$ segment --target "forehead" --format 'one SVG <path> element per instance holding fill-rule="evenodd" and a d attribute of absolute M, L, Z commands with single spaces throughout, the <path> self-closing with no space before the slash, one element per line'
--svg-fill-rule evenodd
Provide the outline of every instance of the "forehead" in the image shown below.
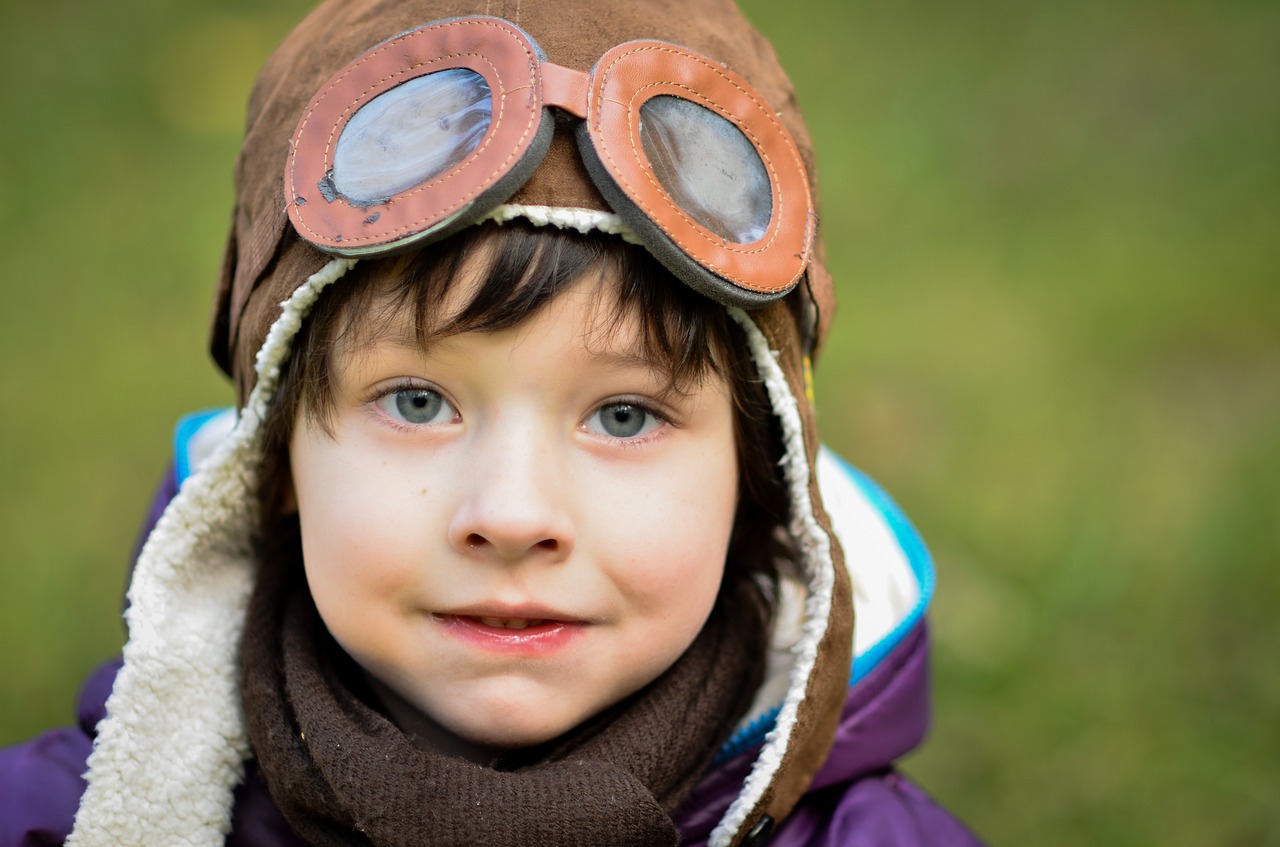
<path fill-rule="evenodd" d="M 533 324 L 555 328 L 572 346 L 622 364 L 641 365 L 660 370 L 667 369 L 650 354 L 637 304 L 625 304 L 620 294 L 623 279 L 616 265 L 599 262 L 566 282 L 550 286 L 535 278 L 495 281 L 495 251 L 490 244 L 483 244 L 466 256 L 446 278 L 410 280 L 403 262 L 378 264 L 363 283 L 369 286 L 368 294 L 346 310 L 335 349 L 340 356 L 379 346 L 428 351 L 444 340 L 468 332 L 495 333 L 513 330 L 518 333 L 533 331 Z M 505 300 L 494 289 L 507 287 Z"/>

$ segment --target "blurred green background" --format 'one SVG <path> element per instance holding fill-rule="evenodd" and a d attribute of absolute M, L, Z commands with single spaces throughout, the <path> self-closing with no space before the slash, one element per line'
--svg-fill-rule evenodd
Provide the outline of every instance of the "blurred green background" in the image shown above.
<path fill-rule="evenodd" d="M 825 236 L 844 304 L 818 374 L 825 438 L 884 483 L 914 518 L 937 556 L 935 735 L 905 768 L 992 842 L 1051 845 L 1280 845 L 1280 631 L 1273 610 L 1280 596 L 1280 3 L 1261 2 L 839 2 L 750 0 L 748 12 L 772 38 L 797 84 L 819 149 Z M 0 746 L 70 720 L 80 678 L 120 647 L 119 596 L 141 514 L 168 458 L 171 427 L 181 413 L 231 400 L 204 352 L 206 318 L 230 205 L 230 172 L 248 88 L 259 63 L 308 2 L 4 1 L 0 159 Z"/>

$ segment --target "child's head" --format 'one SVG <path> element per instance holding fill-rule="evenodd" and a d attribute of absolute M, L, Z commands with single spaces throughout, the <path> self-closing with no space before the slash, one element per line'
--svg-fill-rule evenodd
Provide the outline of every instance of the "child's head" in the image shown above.
<path fill-rule="evenodd" d="M 643 250 L 611 235 L 585 235 L 512 223 L 474 227 L 419 251 L 361 265 L 317 303 L 299 335 L 267 421 L 269 445 L 261 498 L 272 568 L 299 557 L 318 612 L 335 639 L 362 667 L 394 718 L 420 738 L 492 747 L 528 746 L 556 737 L 653 680 L 681 655 L 701 629 L 725 580 L 765 585 L 781 552 L 788 509 L 768 403 L 738 329 L 723 308 L 678 282 Z M 758 619 L 741 622 L 744 639 L 766 622 L 762 597 Z"/>
<path fill-rule="evenodd" d="M 407 680 L 408 659 L 393 661 L 388 632 L 365 633 L 349 603 L 360 587 L 331 579 L 339 553 L 413 537 L 393 530 L 427 512 L 444 556 L 476 557 L 501 547 L 479 526 L 455 536 L 451 515 L 469 515 L 495 491 L 546 521 L 561 506 L 578 510 L 581 549 L 624 545 L 636 568 L 656 554 L 686 570 L 682 605 L 655 612 L 679 622 L 651 655 L 620 654 L 613 664 L 635 666 L 623 681 L 591 683 L 600 696 L 549 727 L 562 730 L 655 677 L 688 645 L 718 597 L 755 585 L 752 639 L 764 628 L 777 562 L 827 556 L 812 470 L 816 449 L 806 367 L 830 317 L 830 286 L 816 251 L 811 155 L 791 88 L 770 47 L 726 0 L 602 4 L 591 0 L 474 5 L 456 0 L 358 4 L 331 0 L 301 24 L 268 62 L 255 89 L 238 171 L 239 201 L 214 327 L 214 355 L 236 379 L 247 414 L 268 420 L 261 490 L 266 543 L 294 549 L 328 626 L 390 698 L 403 697 L 434 718 L 452 720 Z M 543 420 L 525 436 L 482 422 L 512 420 L 432 375 L 460 362 L 479 372 L 481 363 L 508 362 L 502 375 L 517 410 L 521 393 L 562 404 L 554 437 Z M 360 426 L 428 444 L 442 465 L 436 485 L 426 458 L 345 459 L 353 408 Z M 490 594 L 416 612 L 478 618 L 502 596 L 571 616 L 592 610 L 562 607 L 513 577 Z M 805 572 L 817 594 L 815 634 L 840 642 L 824 611 L 842 587 L 837 568 L 824 577 Z M 571 546 L 546 527 L 524 551 L 543 561 Z M 475 740 L 521 744 L 543 739 L 543 730 L 510 726 L 508 736 L 474 731 Z M 693 408 L 722 412 L 716 438 L 680 421 Z M 576 357 L 617 375 L 606 390 L 569 366 Z M 698 448 L 666 465 L 665 450 L 686 440 Z M 402 373 L 384 375 L 385 350 L 399 350 Z M 590 473 L 561 454 L 597 457 Z M 297 505 L 301 539 L 284 519 Z M 371 460 L 389 476 L 365 474 Z"/>
<path fill-rule="evenodd" d="M 729 0 L 328 0 L 296 28 L 263 68 L 250 100 L 246 136 L 236 168 L 236 208 L 211 330 L 213 356 L 238 385 L 239 421 L 164 513 L 139 559 L 130 591 L 130 640 L 92 762 L 83 819 L 113 821 L 130 786 L 164 786 L 206 798 L 199 820 L 178 819 L 183 835 L 219 844 L 231 821 L 203 810 L 228 808 L 245 758 L 255 754 L 270 782 L 295 763 L 309 793 L 311 753 L 332 753 L 346 780 L 350 747 L 327 742 L 386 730 L 352 705 L 342 651 L 330 652 L 325 630 L 363 667 L 386 711 L 412 734 L 443 730 L 482 748 L 537 745 L 605 711 L 618 716 L 594 726 L 608 762 L 652 763 L 653 735 L 669 737 L 681 769 L 665 799 L 681 797 L 747 706 L 766 661 L 762 632 L 779 554 L 799 575 L 803 619 L 778 688 L 760 689 L 777 708 L 774 729 L 722 824 L 721 844 L 789 811 L 827 753 L 848 685 L 852 625 L 849 581 L 817 488 L 818 443 L 807 373 L 835 303 L 818 247 L 811 152 L 792 89 L 771 48 Z M 658 697 L 673 711 L 607 708 L 641 686 L 636 705 Z"/>

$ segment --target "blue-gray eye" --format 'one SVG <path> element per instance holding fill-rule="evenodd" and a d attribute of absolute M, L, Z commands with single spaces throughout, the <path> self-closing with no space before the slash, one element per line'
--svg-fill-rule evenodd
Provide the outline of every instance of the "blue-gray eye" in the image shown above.
<path fill-rule="evenodd" d="M 423 389 L 404 389 L 392 392 L 378 399 L 377 405 L 392 417 L 405 423 L 416 425 L 421 425 L 446 422 L 453 417 L 454 411 L 452 407 L 438 391 Z"/>
<path fill-rule="evenodd" d="M 615 438 L 633 438 L 650 432 L 661 423 L 661 419 L 643 407 L 632 403 L 613 403 L 603 406 L 588 419 L 587 430 Z"/>

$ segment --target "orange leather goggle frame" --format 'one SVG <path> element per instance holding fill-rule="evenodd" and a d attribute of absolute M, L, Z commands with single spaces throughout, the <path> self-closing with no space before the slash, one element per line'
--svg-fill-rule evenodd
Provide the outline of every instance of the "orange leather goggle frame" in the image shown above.
<path fill-rule="evenodd" d="M 631 41 L 608 50 L 589 73 L 551 64 L 531 37 L 511 22 L 491 17 L 468 17 L 430 23 L 384 42 L 353 61 L 326 83 L 310 102 L 294 133 L 285 180 L 287 211 L 299 235 L 326 253 L 362 257 L 384 255 L 439 238 L 468 225 L 510 198 L 540 163 L 552 138 L 552 106 L 583 120 L 576 133 L 585 165 L 604 197 L 656 257 L 679 278 L 716 300 L 750 308 L 770 303 L 793 288 L 806 270 L 813 244 L 815 215 L 806 172 L 796 145 L 776 115 L 741 77 L 719 64 L 685 48 L 659 41 Z M 491 94 L 491 121 L 479 145 L 457 165 L 372 205 L 359 205 L 331 191 L 336 143 L 351 116 L 376 97 L 412 79 L 448 69 L 467 69 L 483 77 Z M 661 94 L 694 102 L 733 123 L 750 141 L 767 171 L 771 195 L 771 216 L 762 236 L 751 244 L 738 244 L 708 230 L 681 208 L 656 178 L 639 138 L 640 106 Z"/>

